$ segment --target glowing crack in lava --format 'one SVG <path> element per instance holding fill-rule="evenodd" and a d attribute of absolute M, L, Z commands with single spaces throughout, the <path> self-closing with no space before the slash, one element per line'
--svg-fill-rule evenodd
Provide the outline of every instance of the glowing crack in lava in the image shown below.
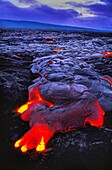
<path fill-rule="evenodd" d="M 106 59 L 107 58 L 112 58 L 112 52 L 111 52 L 103 51 L 105 52 L 101 52 L 99 53 L 105 55 L 102 57 Z"/>
<path fill-rule="evenodd" d="M 54 134 L 58 132 L 62 132 L 64 133 L 68 131 L 76 130 L 78 128 L 86 127 L 86 122 L 89 122 L 92 126 L 102 127 L 103 123 L 104 116 L 104 112 L 100 105 L 100 104 L 97 99 L 92 93 L 88 91 L 86 87 L 82 85 L 69 85 L 62 83 L 58 83 L 54 82 L 56 83 L 49 83 L 41 85 L 38 87 L 34 85 L 29 90 L 29 95 L 28 102 L 16 110 L 20 115 L 22 120 L 27 121 L 29 121 L 29 124 L 31 128 L 27 133 L 16 142 L 15 143 L 15 148 L 21 148 L 21 151 L 25 153 L 27 151 L 34 148 L 39 152 L 44 151 L 48 142 L 53 136 Z"/>

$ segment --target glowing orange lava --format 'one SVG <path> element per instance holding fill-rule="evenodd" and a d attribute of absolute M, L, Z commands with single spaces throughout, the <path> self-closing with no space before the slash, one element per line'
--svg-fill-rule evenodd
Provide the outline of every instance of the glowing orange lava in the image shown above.
<path fill-rule="evenodd" d="M 112 52 L 108 52 L 104 51 L 105 52 L 99 52 L 100 54 L 104 54 L 103 58 L 111 58 L 112 56 Z"/>
<path fill-rule="evenodd" d="M 27 109 L 28 111 L 28 109 L 31 105 L 32 104 L 38 102 L 46 102 L 44 103 L 48 104 L 49 107 L 53 107 L 54 104 L 51 103 L 43 99 L 42 98 L 39 92 L 37 86 L 35 89 L 31 89 L 29 92 L 29 101 L 21 106 L 20 108 L 16 109 L 16 113 L 17 112 L 20 114 L 24 113 Z"/>
<path fill-rule="evenodd" d="M 46 41 L 47 44 L 53 44 L 55 42 L 48 40 L 50 41 Z"/>
<path fill-rule="evenodd" d="M 17 111 L 20 115 L 21 113 L 21 119 L 25 121 L 29 121 L 31 129 L 17 141 L 15 142 L 14 147 L 16 148 L 20 148 L 21 152 L 25 153 L 29 150 L 35 148 L 37 152 L 41 152 L 44 151 L 48 142 L 52 137 L 55 133 L 60 132 L 66 132 L 74 130 L 77 130 L 71 126 L 70 125 L 71 121 L 73 123 L 71 120 L 74 115 L 78 113 L 79 109 L 73 112 L 73 116 L 68 116 L 71 115 L 71 111 L 68 107 L 68 110 L 65 109 L 65 112 L 61 112 L 61 117 L 58 113 L 57 115 L 59 118 L 56 117 L 56 120 L 52 121 L 56 115 L 54 111 L 54 113 L 48 112 L 47 114 L 42 112 L 44 111 L 42 110 L 41 112 L 41 107 L 43 108 L 44 105 L 48 110 L 52 110 L 48 108 L 50 107 L 54 107 L 52 106 L 55 105 L 47 101 L 42 98 L 38 88 L 37 86 L 34 87 L 29 89 L 29 93 L 28 102 L 20 107 Z M 101 108 L 100 103 L 96 100 L 95 102 L 91 103 L 90 102 L 91 112 L 88 117 L 84 118 L 82 121 L 85 119 L 84 124 L 87 122 L 94 126 L 100 127 L 103 125 L 104 113 L 103 109 Z M 39 112 L 38 107 L 40 107 L 40 113 L 37 112 Z M 79 119 L 77 120 L 81 119 L 80 116 L 80 112 L 79 114 Z M 63 119 L 66 122 L 64 123 L 63 124 Z M 70 111 L 70 113 L 68 115 L 69 109 Z M 65 123 L 67 123 L 66 126 L 65 128 Z M 74 106 L 74 108 L 73 110 L 76 108 Z M 45 110 L 44 110 L 45 112 L 47 111 Z M 52 111 L 53 112 L 53 108 Z"/>
<path fill-rule="evenodd" d="M 46 36 L 46 39 L 51 39 L 53 37 L 51 36 Z"/>
<path fill-rule="evenodd" d="M 16 141 L 14 145 L 15 148 L 18 148 L 19 147 L 22 140 L 21 139 L 17 141 Z"/>
<path fill-rule="evenodd" d="M 42 98 L 39 92 L 38 87 L 34 87 L 36 88 L 30 89 L 29 94 L 29 101 L 31 102 L 35 102 L 33 101 L 38 102 L 43 102 L 47 103 L 49 107 L 53 107 L 51 106 L 55 105 L 47 101 Z"/>
<path fill-rule="evenodd" d="M 61 52 L 64 50 L 61 48 L 56 48 L 58 47 L 54 48 L 54 50 L 52 50 L 56 53 Z"/>
<path fill-rule="evenodd" d="M 44 137 L 42 135 L 42 138 L 40 144 L 36 147 L 36 151 L 44 151 L 45 149 Z"/>
<path fill-rule="evenodd" d="M 27 102 L 27 103 L 23 105 L 18 109 L 17 110 L 18 113 L 21 114 L 28 109 L 28 105 L 32 103 L 31 102 Z"/>
<path fill-rule="evenodd" d="M 38 152 L 44 151 L 47 143 L 53 135 L 54 133 L 54 131 L 53 131 L 49 129 L 48 130 L 48 125 L 40 125 L 36 126 L 33 126 L 22 138 L 15 142 L 14 147 L 17 148 L 21 147 L 20 150 L 25 153 L 26 151 L 31 149 L 36 148 L 36 151 L 40 151 Z"/>
<path fill-rule="evenodd" d="M 112 78 L 106 77 L 108 76 L 104 76 L 102 77 L 110 83 L 112 83 Z"/>
<path fill-rule="evenodd" d="M 94 106 L 94 110 L 91 114 L 90 116 L 85 119 L 85 123 L 84 124 L 87 122 L 88 122 L 93 126 L 95 126 L 101 128 L 103 124 L 104 119 L 104 115 L 105 113 L 103 109 L 101 107 L 99 102 L 97 102 L 97 103 L 92 106 Z"/>
<path fill-rule="evenodd" d="M 25 145 L 21 147 L 21 150 L 24 154 L 27 150 L 27 146 Z"/>

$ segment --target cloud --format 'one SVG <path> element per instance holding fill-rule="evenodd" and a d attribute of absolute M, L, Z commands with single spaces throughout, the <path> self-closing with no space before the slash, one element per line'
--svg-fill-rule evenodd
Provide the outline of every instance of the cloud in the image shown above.
<path fill-rule="evenodd" d="M 77 4 L 84 5 L 90 5 L 98 3 L 100 4 L 104 4 L 105 3 L 101 1 L 103 0 L 69 0 L 71 1 L 65 0 L 60 0 L 62 1 L 58 0 L 38 0 L 38 2 L 42 3 L 40 4 L 45 4 L 53 8 L 58 9 L 56 8 L 61 9 L 66 9 L 71 7 L 71 3 Z M 69 1 L 70 3 L 68 3 Z"/>
<path fill-rule="evenodd" d="M 96 12 L 93 10 L 92 11 L 90 7 L 89 9 L 89 6 L 97 4 L 102 5 L 106 5 L 104 4 L 106 3 L 101 0 L 92 0 L 84 1 L 86 0 L 79 1 L 75 0 L 75 2 L 73 1 L 74 2 L 69 1 L 71 2 L 65 2 L 73 7 L 71 8 L 73 9 L 79 13 L 81 15 L 77 16 L 81 18 L 86 18 L 91 17 L 89 18 L 93 17 L 97 17 L 98 16 Z"/>
<path fill-rule="evenodd" d="M 41 6 L 49 6 L 51 8 L 59 10 L 73 10 L 78 13 L 79 13 L 78 17 L 94 17 L 96 16 L 95 11 L 96 10 L 91 11 L 91 7 L 89 10 L 88 6 L 91 5 L 93 5 L 97 3 L 98 4 L 105 4 L 105 0 L 69 0 L 71 1 L 67 0 L 60 0 L 62 1 L 58 0 L 15 0 L 17 1 L 13 0 L 6 0 L 8 1 L 20 8 L 34 8 Z"/>
<path fill-rule="evenodd" d="M 36 12 L 37 10 L 37 14 L 39 14 L 43 12 L 42 16 L 41 17 L 42 21 L 44 22 L 48 22 L 50 21 L 51 23 L 58 24 L 62 24 L 69 23 L 67 22 L 71 19 L 73 19 L 73 17 L 77 17 L 79 14 L 75 11 L 70 9 L 68 10 L 58 9 L 54 9 L 46 5 L 41 5 L 41 6 L 34 9 Z"/>
<path fill-rule="evenodd" d="M 29 8 L 33 5 L 37 5 L 38 3 L 38 1 L 36 0 L 4 0 L 9 2 L 20 8 Z"/>
<path fill-rule="evenodd" d="M 101 16 L 106 18 L 107 17 L 112 17 L 112 6 L 99 5 L 95 4 L 97 5 L 93 5 L 89 7 L 92 11 L 93 11 L 100 17 Z"/>
<path fill-rule="evenodd" d="M 40 4 L 42 5 L 46 5 L 52 8 L 57 9 L 71 9 L 73 4 L 88 5 L 97 4 L 95 3 L 104 4 L 105 2 L 105 0 L 104 1 L 103 3 L 103 0 L 69 0 L 71 1 L 67 0 L 60 0 L 62 1 L 58 0 L 15 0 L 17 1 L 13 0 L 1 0 L 4 1 L 8 1 L 17 6 L 23 8 L 28 8 L 35 5 L 40 5 Z"/>
<path fill-rule="evenodd" d="M 101 0 L 102 2 L 108 4 L 112 4 L 112 0 Z"/>
<path fill-rule="evenodd" d="M 22 20 L 34 21 L 39 22 L 51 23 L 56 24 L 60 24 L 64 25 L 67 24 L 72 21 L 74 17 L 78 16 L 78 13 L 73 10 L 68 10 L 54 9 L 46 5 L 37 6 L 37 8 L 35 5 L 35 8 L 19 8 L 16 6 L 8 2 L 7 3 L 7 4 L 0 6 L 0 18 L 5 19 Z"/>

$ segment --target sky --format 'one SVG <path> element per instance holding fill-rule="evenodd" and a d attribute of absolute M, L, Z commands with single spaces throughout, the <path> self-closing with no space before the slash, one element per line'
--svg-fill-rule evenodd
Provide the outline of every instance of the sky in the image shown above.
<path fill-rule="evenodd" d="M 0 19 L 18 20 L 31 21 L 54 24 L 63 25 L 83 27 L 86 27 L 100 29 L 112 30 L 112 0 L 0 0 Z"/>

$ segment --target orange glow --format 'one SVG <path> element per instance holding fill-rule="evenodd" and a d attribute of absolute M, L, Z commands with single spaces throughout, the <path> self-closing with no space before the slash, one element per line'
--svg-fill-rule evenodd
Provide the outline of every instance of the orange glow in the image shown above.
<path fill-rule="evenodd" d="M 17 112 L 20 114 L 24 113 L 27 109 L 28 111 L 28 107 L 29 108 L 32 106 L 30 105 L 36 102 L 38 103 L 39 102 L 43 102 L 47 103 L 49 107 L 53 107 L 54 104 L 51 103 L 43 99 L 42 98 L 37 87 L 35 88 L 30 90 L 29 93 L 29 101 L 25 104 L 23 104 L 20 108 L 16 109 L 16 113 Z"/>
<path fill-rule="evenodd" d="M 105 113 L 103 109 L 101 107 L 99 102 L 97 102 L 94 106 L 94 108 L 97 108 L 97 110 L 94 110 L 91 114 L 90 116 L 85 119 L 84 124 L 84 126 L 86 122 L 88 122 L 93 126 L 95 126 L 101 128 L 103 124 L 104 119 L 104 115 Z"/>
<path fill-rule="evenodd" d="M 51 36 L 46 36 L 46 39 L 51 39 L 53 37 Z"/>
<path fill-rule="evenodd" d="M 16 142 L 15 143 L 15 148 L 17 148 L 22 147 L 20 148 L 21 152 L 26 152 L 31 149 L 35 148 L 37 149 L 35 150 L 40 152 L 45 150 L 45 147 L 47 143 L 53 135 L 54 133 L 53 129 L 52 132 L 49 128 L 48 130 L 48 125 L 46 124 L 47 125 L 42 125 L 34 126 L 22 137 L 21 138 L 21 139 Z"/>
<path fill-rule="evenodd" d="M 31 103 L 36 102 L 41 102 L 39 101 L 47 103 L 49 107 L 53 107 L 54 104 L 51 103 L 43 99 L 42 98 L 39 92 L 39 90 L 37 86 L 36 88 L 32 89 L 30 89 L 29 94 L 29 100 Z"/>
<path fill-rule="evenodd" d="M 104 58 L 108 58 L 112 57 L 112 52 L 106 52 L 106 51 L 102 54 L 104 54 Z"/>
<path fill-rule="evenodd" d="M 45 149 L 44 137 L 42 135 L 42 138 L 40 144 L 36 147 L 36 151 L 44 151 Z"/>
<path fill-rule="evenodd" d="M 57 53 L 63 51 L 63 49 L 61 48 L 56 48 L 58 47 L 54 48 L 54 50 L 53 51 Z"/>
<path fill-rule="evenodd" d="M 112 52 L 108 52 L 104 51 L 105 52 L 99 52 L 99 53 L 104 55 L 103 58 L 111 58 L 112 56 Z"/>
<path fill-rule="evenodd" d="M 16 141 L 14 145 L 15 148 L 18 148 L 19 147 L 22 140 L 21 139 L 17 141 Z"/>
<path fill-rule="evenodd" d="M 104 76 L 102 77 L 110 83 L 112 83 L 112 78 L 111 78 Z"/>
<path fill-rule="evenodd" d="M 38 87 L 36 87 L 34 88 L 29 90 L 29 101 L 35 101 L 33 100 L 39 101 L 43 101 L 43 100 L 39 92 Z"/>
<path fill-rule="evenodd" d="M 55 42 L 51 41 L 46 41 L 47 44 L 53 44 Z"/>
<path fill-rule="evenodd" d="M 43 100 L 39 92 L 38 88 L 37 87 L 36 96 L 37 94 L 37 98 L 40 102 L 41 101 Z"/>
<path fill-rule="evenodd" d="M 25 145 L 21 147 L 21 150 L 24 154 L 27 150 L 27 146 Z"/>
<path fill-rule="evenodd" d="M 17 112 L 21 114 L 28 109 L 28 105 L 32 103 L 31 102 L 27 102 L 27 103 L 23 105 L 18 109 L 17 108 Z"/>
<path fill-rule="evenodd" d="M 46 63 L 49 65 L 52 64 L 52 61 L 50 61 Z"/>
<path fill-rule="evenodd" d="M 42 110 L 40 113 L 36 113 L 38 112 L 38 107 L 39 105 L 39 109 L 45 105 L 45 106 L 49 111 L 48 107 L 51 107 L 55 105 L 43 99 L 40 93 L 39 92 L 39 88 L 36 86 L 31 86 L 30 90 L 29 88 L 29 93 L 28 102 L 20 107 L 21 108 L 17 109 L 18 113 L 22 114 L 21 117 L 21 119 L 25 121 L 29 121 L 31 129 L 22 137 L 17 141 L 15 142 L 14 146 L 15 148 L 19 148 L 20 147 L 21 152 L 25 153 L 26 152 L 31 149 L 36 148 L 37 153 L 38 152 L 41 152 L 45 150 L 46 146 L 46 145 L 51 138 L 54 134 L 55 133 L 59 131 L 60 132 L 66 132 L 74 130 L 77 130 L 71 126 L 69 121 L 71 121 L 66 115 L 66 113 L 62 113 L 62 117 L 60 116 L 57 121 L 57 117 L 56 119 L 56 125 L 54 120 L 52 122 L 52 118 L 54 119 L 54 114 L 51 114 L 49 117 L 48 113 L 52 113 L 50 112 L 42 115 Z M 104 116 L 104 112 L 100 105 L 100 104 L 97 100 L 96 102 L 90 103 L 90 108 L 91 112 L 88 117 L 84 117 L 82 121 L 84 121 L 84 126 L 86 122 L 90 122 L 90 124 L 94 126 L 101 127 L 103 124 Z M 63 119 L 65 122 L 65 118 L 67 122 L 66 127 L 63 123 Z M 79 112 L 79 118 L 78 120 L 81 119 L 80 114 Z M 80 126 L 80 120 L 77 124 L 79 123 Z M 73 114 L 78 114 L 73 112 Z M 62 120 L 59 120 L 59 118 L 62 119 Z M 57 116 L 59 116 L 58 113 Z M 65 126 L 65 130 L 64 127 L 64 125 Z M 51 120 L 51 123 L 48 122 L 50 122 Z"/>

